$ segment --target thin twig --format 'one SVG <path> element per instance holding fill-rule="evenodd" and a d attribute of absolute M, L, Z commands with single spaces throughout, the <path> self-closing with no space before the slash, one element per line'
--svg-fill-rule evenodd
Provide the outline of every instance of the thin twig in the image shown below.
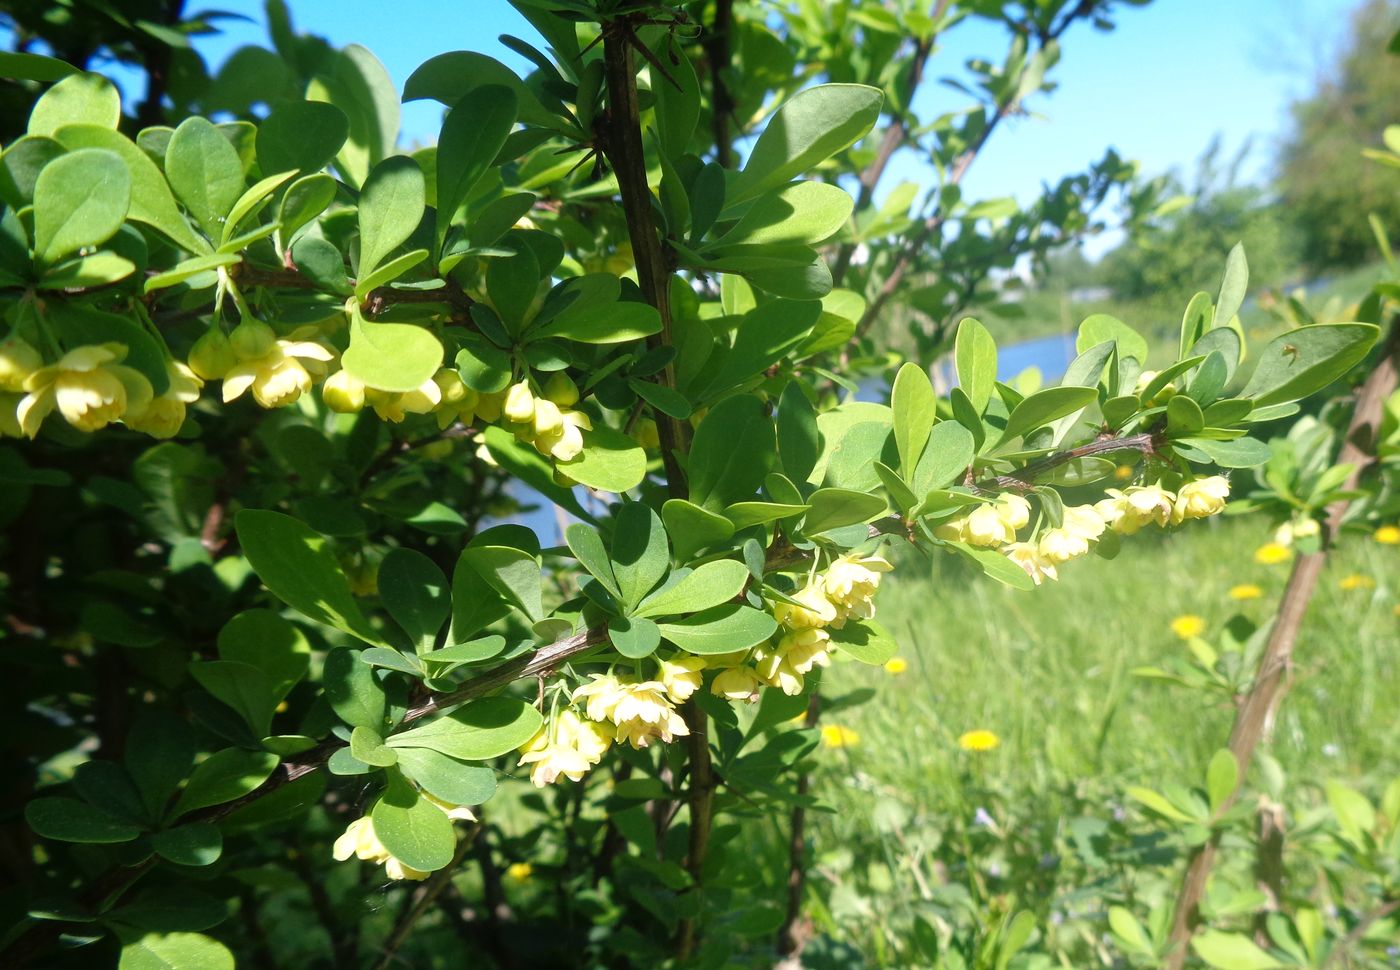
<path fill-rule="evenodd" d="M 371 970 L 386 970 L 394 961 L 396 952 L 406 939 L 416 923 L 428 910 L 453 877 L 456 869 L 474 841 L 481 827 L 476 824 L 459 840 L 451 862 L 443 868 L 434 872 L 417 891 L 413 904 L 401 915 L 382 947 L 380 955 Z"/>

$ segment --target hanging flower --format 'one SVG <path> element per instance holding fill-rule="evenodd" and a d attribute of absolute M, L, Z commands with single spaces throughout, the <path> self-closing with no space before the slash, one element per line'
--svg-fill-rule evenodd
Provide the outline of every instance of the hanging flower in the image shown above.
<path fill-rule="evenodd" d="M 153 399 L 153 389 L 146 377 L 134 369 L 121 364 L 127 353 L 127 348 L 119 342 L 80 346 L 67 353 L 56 363 L 33 372 L 25 379 L 24 388 L 28 393 L 19 403 L 16 415 L 23 432 L 30 438 L 35 437 L 45 417 L 56 408 L 69 424 L 80 431 L 95 432 L 120 419 L 130 410 L 139 414 Z"/>

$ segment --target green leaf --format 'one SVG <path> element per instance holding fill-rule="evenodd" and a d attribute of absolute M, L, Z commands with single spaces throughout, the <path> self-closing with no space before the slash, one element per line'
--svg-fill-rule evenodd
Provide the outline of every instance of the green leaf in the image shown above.
<path fill-rule="evenodd" d="M 417 551 L 400 547 L 390 551 L 381 562 L 378 575 L 378 585 L 381 602 L 394 620 L 409 636 L 421 653 L 432 648 L 439 632 L 451 614 L 451 588 L 443 572 L 431 559 Z"/>
<path fill-rule="evenodd" d="M 358 209 L 358 222 L 360 237 L 359 278 L 367 277 L 396 249 L 407 241 L 422 219 L 425 209 L 425 182 L 423 174 L 416 161 L 408 156 L 396 156 L 385 159 L 373 168 L 361 192 Z"/>
<path fill-rule="evenodd" d="M 838 647 L 839 651 L 857 661 L 870 665 L 881 665 L 895 655 L 899 646 L 894 638 L 875 621 L 849 618 L 842 627 L 829 629 L 832 643 Z"/>
<path fill-rule="evenodd" d="M 639 616 L 615 618 L 608 623 L 609 638 L 618 653 L 629 659 L 639 659 L 652 655 L 660 643 L 660 630 L 653 620 Z"/>
<path fill-rule="evenodd" d="M 256 737 L 268 736 L 277 701 L 274 697 L 271 681 L 261 670 L 248 664 L 231 661 L 194 661 L 189 664 L 189 670 L 194 679 L 216 698 L 235 710 L 243 719 Z"/>
<path fill-rule="evenodd" d="M 850 195 L 834 184 L 812 181 L 799 181 L 771 190 L 755 200 L 742 217 L 716 244 L 721 247 L 742 243 L 767 245 L 816 244 L 828 239 L 845 225 L 850 216 L 854 202 Z"/>
<path fill-rule="evenodd" d="M 603 541 L 598 531 L 591 526 L 581 523 L 574 523 L 565 528 L 565 542 L 577 561 L 617 599 L 622 599 Z"/>
<path fill-rule="evenodd" d="M 0 75 L 10 78 L 47 82 L 57 81 L 79 72 L 77 68 L 60 59 L 39 54 L 3 52 L 0 55 Z"/>
<path fill-rule="evenodd" d="M 726 196 L 727 209 L 749 200 L 811 169 L 852 144 L 869 132 L 878 119 L 884 97 L 877 88 L 855 84 L 824 84 L 800 91 L 783 103 L 762 132 L 743 169 L 730 185 Z"/>
<path fill-rule="evenodd" d="M 1128 909 L 1120 906 L 1110 906 L 1108 912 L 1109 927 L 1119 942 L 1125 949 L 1142 956 L 1155 956 L 1155 950 L 1144 928 Z"/>
<path fill-rule="evenodd" d="M 1210 966 L 1219 970 L 1273 970 L 1284 965 L 1257 945 L 1246 935 L 1206 929 L 1196 935 L 1191 941 L 1191 948 Z"/>
<path fill-rule="evenodd" d="M 244 170 L 237 151 L 221 131 L 212 123 L 202 117 L 189 117 L 176 128 L 166 149 L 164 170 L 168 181 L 176 196 L 212 240 L 220 237 L 225 218 L 244 191 Z"/>
<path fill-rule="evenodd" d="M 1127 795 L 1158 814 L 1175 821 L 1192 823 L 1202 821 L 1185 813 L 1165 797 L 1157 792 L 1143 787 L 1131 787 L 1125 790 Z"/>
<path fill-rule="evenodd" d="M 564 338 L 592 344 L 614 344 L 642 338 L 659 332 L 661 328 L 660 316 L 654 308 L 644 303 L 622 301 L 611 304 L 592 303 L 566 309 L 548 323 L 531 333 L 531 340 L 547 338 Z"/>
<path fill-rule="evenodd" d="M 508 546 L 480 545 L 469 547 L 462 552 L 461 561 L 469 566 L 496 592 L 522 612 L 533 622 L 542 619 L 545 614 L 542 603 L 542 571 L 538 559 L 526 551 Z"/>
<path fill-rule="evenodd" d="M 1181 327 L 1179 357 L 1184 358 L 1191 352 L 1197 340 L 1201 338 L 1210 326 L 1214 315 L 1209 294 L 1199 291 L 1191 299 L 1184 313 Z"/>
<path fill-rule="evenodd" d="M 73 287 L 94 287 L 108 285 L 126 278 L 136 271 L 135 264 L 111 252 L 99 252 L 88 256 L 65 261 L 45 272 L 43 279 L 38 284 L 39 289 L 63 289 Z"/>
<path fill-rule="evenodd" d="M 250 217 L 261 211 L 270 200 L 272 193 L 296 174 L 292 170 L 266 177 L 247 189 L 235 202 L 224 223 L 220 238 L 221 249 L 226 251 L 246 248 L 256 238 L 261 238 L 271 230 L 265 226 L 256 228 L 243 236 L 235 237 L 238 228 Z"/>
<path fill-rule="evenodd" d="M 664 616 L 682 613 L 695 613 L 721 605 L 737 597 L 751 578 L 745 565 L 735 560 L 722 559 L 705 563 L 685 574 L 680 581 L 664 586 L 641 602 L 634 614 L 640 616 Z"/>
<path fill-rule="evenodd" d="M 1214 463 L 1224 468 L 1247 468 L 1262 465 L 1269 461 L 1272 451 L 1268 445 L 1254 438 L 1245 437 L 1228 440 L 1221 440 L 1191 437 L 1185 437 L 1178 440 L 1177 444 L 1193 448 L 1205 454 Z"/>
<path fill-rule="evenodd" d="M 162 817 L 172 794 L 188 772 L 195 753 L 195 742 L 187 722 L 169 712 L 147 711 L 138 717 L 127 733 L 124 758 L 125 768 L 139 791 L 149 817 L 156 820 Z"/>
<path fill-rule="evenodd" d="M 32 109 L 26 130 L 29 135 L 52 135 L 65 125 L 78 124 L 91 124 L 116 130 L 121 119 L 120 95 L 114 84 L 101 74 L 88 72 L 70 74 L 44 92 Z"/>
<path fill-rule="evenodd" d="M 339 648 L 330 650 L 325 659 L 322 676 L 322 687 L 326 700 L 340 719 L 353 727 L 364 726 L 381 732 L 386 726 L 386 695 L 372 667 L 360 660 L 362 651 L 348 648 Z"/>
<path fill-rule="evenodd" d="M 905 477 L 911 480 L 936 419 L 936 396 L 927 372 L 919 365 L 906 362 L 899 370 L 893 383 L 891 394 L 894 438 L 900 459 L 900 470 Z M 965 326 L 971 318 L 962 321 Z"/>
<path fill-rule="evenodd" d="M 628 382 L 628 387 L 649 404 L 653 410 L 683 420 L 691 415 L 693 409 L 688 399 L 681 393 L 669 387 L 646 380 L 631 378 Z"/>
<path fill-rule="evenodd" d="M 574 461 L 557 463 L 559 471 L 589 488 L 620 494 L 640 484 L 646 476 L 646 451 L 628 436 L 610 428 L 600 426 L 583 434 L 583 451 Z"/>
<path fill-rule="evenodd" d="M 777 438 L 780 464 L 787 477 L 796 482 L 806 481 L 815 466 L 820 452 L 820 442 L 815 409 L 804 393 L 799 382 L 793 381 L 782 391 L 777 410 Z"/>
<path fill-rule="evenodd" d="M 342 357 L 342 367 L 354 377 L 371 387 L 390 392 L 406 392 L 415 390 L 432 378 L 442 363 L 444 352 L 441 344 L 435 336 L 425 328 L 412 324 L 367 322 L 355 313 L 351 323 L 350 345 Z"/>
<path fill-rule="evenodd" d="M 739 502 L 725 508 L 724 515 L 733 525 L 734 531 L 738 532 L 755 525 L 764 524 L 780 519 L 799 515 L 807 511 L 810 507 L 804 503 L 800 504 L 791 504 L 757 501 Z"/>
<path fill-rule="evenodd" d="M 300 229 L 308 224 L 328 208 L 334 200 L 337 192 L 337 183 L 333 177 L 325 173 L 317 172 L 297 179 L 291 183 L 279 203 L 277 217 L 279 246 L 284 250 L 297 236 Z M 344 261 L 333 245 L 326 243 L 336 254 L 333 264 L 339 268 L 339 276 L 344 277 Z M 349 293 L 350 287 L 337 288 L 337 293 Z M 297 242 L 311 241 L 308 237 Z"/>
<path fill-rule="evenodd" d="M 410 785 L 402 781 L 391 785 L 371 811 L 374 832 L 386 850 L 404 865 L 423 872 L 433 872 L 450 864 L 455 853 L 456 837 L 452 822 L 444 811 L 429 801 Z"/>
<path fill-rule="evenodd" d="M 769 462 L 776 448 L 776 434 L 773 422 L 759 399 L 750 395 L 737 395 L 720 402 L 710 410 L 696 432 L 692 445 L 687 472 L 691 501 L 716 513 L 729 505 L 753 497 L 769 470 Z"/>
<path fill-rule="evenodd" d="M 218 651 L 221 659 L 243 663 L 257 668 L 267 675 L 275 700 L 280 702 L 307 673 L 311 650 L 309 643 L 299 629 L 273 611 L 264 609 L 253 609 L 234 615 L 218 633 Z"/>
<path fill-rule="evenodd" d="M 993 549 L 979 548 L 959 542 L 947 542 L 957 551 L 975 562 L 987 576 L 1010 587 L 1028 591 L 1035 588 L 1034 580 L 1019 566 L 1003 554 Z"/>
<path fill-rule="evenodd" d="M 1376 823 L 1375 809 L 1364 795 L 1338 782 L 1329 782 L 1326 786 L 1326 796 L 1329 805 L 1345 838 L 1357 847 L 1364 847 L 1368 836 L 1375 829 Z"/>
<path fill-rule="evenodd" d="M 694 68 L 674 32 L 667 31 L 663 36 L 657 58 L 666 66 L 668 78 L 653 69 L 651 88 L 655 101 L 655 115 L 662 151 L 668 158 L 679 159 L 685 152 L 696 127 L 701 112 L 701 92 Z"/>
<path fill-rule="evenodd" d="M 1174 396 L 1168 401 L 1166 411 L 1168 420 L 1167 427 L 1169 434 L 1175 436 L 1188 435 L 1200 432 L 1204 427 L 1204 417 L 1200 406 L 1188 396 L 1179 394 Z"/>
<path fill-rule="evenodd" d="M 195 257 L 178 263 L 169 270 L 150 277 L 146 280 L 144 291 L 149 294 L 161 289 L 182 283 L 200 274 L 223 267 L 231 266 L 241 262 L 241 256 L 224 252 Z"/>
<path fill-rule="evenodd" d="M 1001 438 L 1003 442 L 1009 441 L 1059 418 L 1075 413 L 1098 399 L 1096 388 L 1076 387 L 1056 387 L 1046 389 L 1027 396 L 1013 409 Z"/>
<path fill-rule="evenodd" d="M 1274 339 L 1264 350 L 1249 381 L 1239 396 L 1253 399 L 1256 408 L 1298 400 L 1332 383 L 1364 358 L 1379 336 L 1379 329 L 1371 324 L 1354 323 L 1308 325 L 1285 333 Z"/>
<path fill-rule="evenodd" d="M 222 854 L 223 842 L 221 830 L 215 825 L 207 822 L 196 822 L 152 834 L 152 846 L 155 852 L 163 858 L 178 865 L 197 867 L 212 865 Z"/>
<path fill-rule="evenodd" d="M 499 61 L 478 52 L 456 51 L 438 55 L 421 64 L 410 76 L 404 86 L 403 101 L 434 99 L 448 106 L 456 105 L 469 91 L 484 85 L 500 85 L 508 87 L 515 93 L 520 105 L 520 120 L 529 124 L 558 128 L 560 120 L 540 105 L 539 101 L 514 72 Z"/>
<path fill-rule="evenodd" d="M 353 757 L 366 764 L 376 767 L 390 767 L 397 763 L 397 753 L 386 745 L 382 737 L 372 729 L 362 726 L 358 726 L 353 729 L 350 739 L 350 751 Z"/>
<path fill-rule="evenodd" d="M 272 593 L 305 616 L 375 645 L 385 645 L 361 611 L 352 594 L 348 582 L 325 538 L 291 517 L 272 511 L 245 509 L 236 514 L 236 529 L 243 552 L 255 572 Z"/>
<path fill-rule="evenodd" d="M 140 939 L 122 947 L 118 970 L 235 970 L 234 956 L 223 944 L 201 934 L 188 932 L 163 933 L 148 933 Z"/>
<path fill-rule="evenodd" d="M 887 502 L 883 496 L 849 489 L 828 487 L 818 489 L 809 496 L 807 501 L 810 506 L 803 523 L 803 531 L 810 536 L 845 526 L 865 523 L 887 511 Z"/>
<path fill-rule="evenodd" d="M 639 502 L 630 502 L 622 506 L 617 514 L 610 555 L 611 566 L 623 604 L 631 611 L 665 577 L 669 563 L 669 550 L 665 530 L 659 517 L 647 506 Z"/>
<path fill-rule="evenodd" d="M 722 353 L 722 362 L 702 391 L 692 395 L 701 400 L 712 400 L 726 392 L 759 379 L 767 369 L 792 353 L 811 331 L 821 313 L 821 304 L 813 300 L 781 300 L 770 302 L 749 311 L 739 323 L 733 346 Z"/>
<path fill-rule="evenodd" d="M 705 548 L 727 542 L 735 531 L 732 523 L 724 516 L 704 509 L 687 500 L 671 499 L 663 504 L 662 517 L 667 529 L 675 557 L 683 562 L 692 558 L 694 554 Z"/>
<path fill-rule="evenodd" d="M 457 761 L 430 748 L 397 748 L 398 768 L 427 792 L 447 803 L 455 805 L 478 805 L 488 801 L 495 792 L 497 785 L 495 773 L 491 768 Z"/>
<path fill-rule="evenodd" d="M 278 765 L 279 759 L 276 755 L 262 751 L 252 751 L 236 748 L 226 748 L 213 754 L 196 766 L 178 800 L 173 816 L 178 817 L 186 813 L 210 806 L 224 804 L 246 795 L 262 785 Z"/>
<path fill-rule="evenodd" d="M 141 835 L 141 828 L 117 818 L 88 803 L 65 797 L 41 797 L 26 803 L 24 811 L 25 819 L 30 828 L 41 837 L 61 841 L 90 844 L 104 844 L 128 842 Z"/>
<path fill-rule="evenodd" d="M 390 748 L 429 748 L 447 756 L 466 761 L 484 761 L 510 753 L 530 740 L 542 725 L 542 716 L 533 706 L 516 698 L 496 696 L 470 701 L 450 714 L 435 719 L 423 725 L 389 737 L 386 742 Z"/>
<path fill-rule="evenodd" d="M 955 339 L 955 366 L 959 385 L 979 416 L 985 411 L 993 392 L 997 374 L 998 358 L 995 340 L 985 326 L 975 319 L 968 316 L 960 322 Z"/>
<path fill-rule="evenodd" d="M 934 426 L 912 478 L 913 491 L 918 496 L 926 495 L 931 489 L 941 488 L 958 480 L 972 463 L 975 453 L 975 444 L 972 434 L 960 424 L 952 421 L 943 421 Z"/>
<path fill-rule="evenodd" d="M 1239 311 L 1243 304 L 1247 293 L 1249 272 L 1245 251 L 1242 243 L 1236 243 L 1229 253 L 1215 309 L 1212 328 L 1226 327 Z"/>
<path fill-rule="evenodd" d="M 297 171 L 309 175 L 320 172 L 333 160 L 344 144 L 349 134 L 349 119 L 343 111 L 329 103 L 309 100 L 280 101 L 257 127 L 256 150 L 260 168 L 266 173 Z"/>
<path fill-rule="evenodd" d="M 453 217 L 468 197 L 470 192 L 500 153 L 514 125 L 518 109 L 518 102 L 513 89 L 496 85 L 486 85 L 474 89 L 454 105 L 444 119 L 438 141 L 436 180 L 436 241 L 439 254 Z"/>
<path fill-rule="evenodd" d="M 1207 790 L 1212 814 L 1218 814 L 1225 802 L 1234 792 L 1239 780 L 1238 764 L 1233 754 L 1227 749 L 1221 749 L 1212 757 L 1207 770 Z"/>
<path fill-rule="evenodd" d="M 423 655 L 421 659 L 425 662 L 454 663 L 478 663 L 497 656 L 504 650 L 506 643 L 505 638 L 499 635 L 491 635 L 471 641 L 450 645 Z"/>
<path fill-rule="evenodd" d="M 163 235 L 177 246 L 191 253 L 209 254 L 210 244 L 192 230 L 178 207 L 165 176 L 152 158 L 119 132 L 107 127 L 85 124 L 64 126 L 55 135 L 67 149 L 98 148 L 113 152 L 125 162 L 131 179 L 130 200 L 127 219 L 145 224 Z"/>
<path fill-rule="evenodd" d="M 689 653 L 700 655 L 712 655 L 747 649 L 766 640 L 776 632 L 777 622 L 767 613 L 743 605 L 725 604 L 674 621 L 657 624 L 664 638 Z"/>
<path fill-rule="evenodd" d="M 1116 318 L 1106 314 L 1092 314 L 1080 324 L 1076 340 L 1076 353 L 1082 354 L 1091 348 L 1105 341 L 1116 341 L 1120 358 L 1132 357 L 1140 363 L 1146 363 L 1149 351 L 1147 341 L 1134 329 Z"/>
<path fill-rule="evenodd" d="M 39 260 L 49 265 L 80 248 L 96 246 L 112 237 L 124 221 L 130 204 L 131 178 L 125 163 L 113 152 L 100 149 L 81 149 L 64 155 L 47 164 L 39 174 L 34 191 L 34 251 Z"/>

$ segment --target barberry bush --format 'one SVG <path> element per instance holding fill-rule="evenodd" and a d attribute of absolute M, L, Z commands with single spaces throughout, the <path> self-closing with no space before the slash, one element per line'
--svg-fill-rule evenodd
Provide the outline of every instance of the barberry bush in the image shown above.
<path fill-rule="evenodd" d="M 1231 253 L 1217 297 L 1201 293 L 1186 306 L 1175 354 L 1148 367 L 1148 342 L 1129 324 L 1100 314 L 1081 324 L 1076 357 L 1058 386 L 1020 390 L 998 379 L 996 342 L 962 311 L 991 271 L 1089 230 L 1089 212 L 1131 173 L 1111 158 L 1024 210 L 962 200 L 958 182 L 990 131 L 1045 85 L 1062 33 L 1078 19 L 1108 20 L 1110 3 L 971 4 L 935 15 L 798 4 L 779 29 L 742 4 L 519 0 L 549 49 L 510 40 L 537 68 L 523 79 L 487 55 L 464 50 L 431 58 L 397 91 L 370 52 L 295 35 L 280 4 L 270 7 L 281 66 L 243 106 L 172 97 L 173 124 L 136 125 L 110 79 L 37 54 L 8 56 L 8 70 L 33 79 L 33 110 L 0 156 L 0 431 L 11 704 L 24 822 L 10 829 L 9 964 L 207 968 L 285 964 L 388 965 L 439 901 L 459 944 L 502 965 L 766 965 L 782 910 L 755 877 L 740 823 L 812 804 L 799 778 L 818 733 L 793 722 L 842 663 L 884 664 L 897 647 L 878 619 L 877 590 L 895 568 L 937 555 L 1028 593 L 1144 530 L 1176 529 L 1223 511 L 1235 473 L 1271 459 L 1257 435 L 1364 361 L 1380 331 L 1373 323 L 1307 323 L 1247 355 L 1238 316 L 1247 285 L 1245 254 Z M 921 124 L 907 101 L 938 34 L 965 17 L 992 17 L 1016 27 L 1004 65 L 984 65 L 976 109 Z M 898 190 L 877 207 L 867 179 L 885 144 L 931 145 L 944 177 L 922 202 Z M 548 859 L 560 890 L 502 925 L 501 866 Z M 443 124 L 432 148 L 399 150 L 399 99 L 440 102 Z M 886 317 L 907 326 L 923 359 L 901 363 L 876 342 Z M 520 524 L 524 490 L 558 510 L 559 530 Z M 957 386 L 937 393 L 927 365 L 950 348 Z"/>

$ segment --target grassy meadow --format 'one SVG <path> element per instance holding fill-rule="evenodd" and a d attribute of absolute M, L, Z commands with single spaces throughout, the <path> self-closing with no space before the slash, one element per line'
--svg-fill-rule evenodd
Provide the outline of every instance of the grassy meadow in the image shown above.
<path fill-rule="evenodd" d="M 959 561 L 906 556 L 880 593 L 880 619 L 902 644 L 892 671 L 847 664 L 830 676 L 833 697 L 825 707 L 822 761 L 811 790 L 836 811 L 811 817 L 817 864 L 811 878 L 817 910 L 816 960 L 825 952 L 832 966 L 856 959 L 848 944 L 874 965 L 906 965 L 897 955 L 916 915 L 951 926 L 978 904 L 1032 909 L 1047 936 L 1078 934 L 1049 948 L 1101 954 L 1105 902 L 1122 900 L 1124 878 L 1145 905 L 1170 899 L 1180 858 L 1168 843 L 1137 845 L 1141 835 L 1125 842 L 1117 873 L 1089 847 L 1090 835 L 1146 815 L 1123 791 L 1131 786 L 1200 785 L 1211 754 L 1224 745 L 1233 717 L 1229 699 L 1137 676 L 1134 669 L 1190 656 L 1172 621 L 1199 616 L 1207 642 L 1237 613 L 1265 625 L 1287 580 L 1289 564 L 1257 564 L 1253 551 L 1268 539 L 1263 520 L 1244 517 L 1213 521 L 1168 534 L 1139 534 L 1111 561 L 1093 557 L 1063 566 L 1060 581 L 1026 594 L 966 575 Z M 1318 804 L 1320 783 L 1335 777 L 1376 793 L 1400 772 L 1400 752 L 1395 745 L 1400 707 L 1400 546 L 1353 536 L 1330 561 L 1298 643 L 1296 674 L 1267 748 L 1286 778 L 1290 808 Z M 961 734 L 979 729 L 993 732 L 1000 743 L 992 751 L 968 752 L 958 746 Z M 866 703 L 844 706 L 870 688 L 878 692 Z M 773 852 L 784 844 L 775 826 Z"/>

